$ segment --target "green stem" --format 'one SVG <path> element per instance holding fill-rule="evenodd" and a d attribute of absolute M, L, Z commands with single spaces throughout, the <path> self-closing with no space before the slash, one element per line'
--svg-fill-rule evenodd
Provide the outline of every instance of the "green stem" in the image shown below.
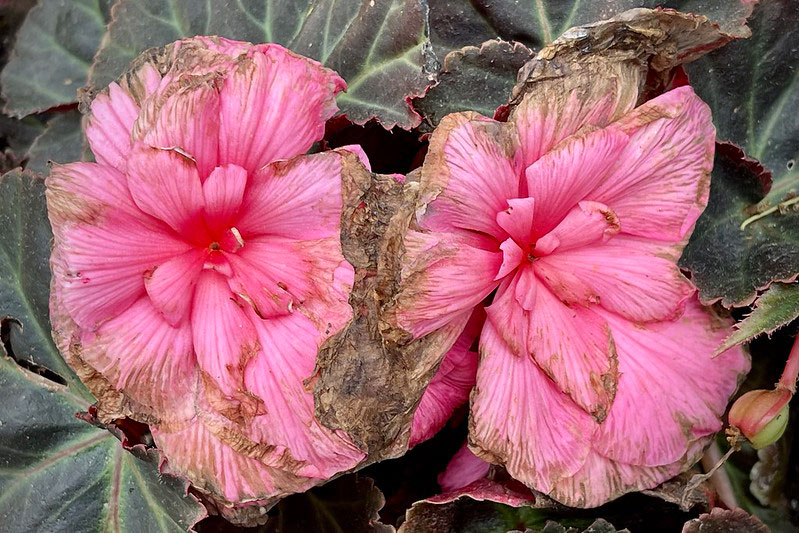
<path fill-rule="evenodd" d="M 799 203 L 799 196 L 788 200 L 781 203 L 762 212 L 752 216 L 746 219 L 740 226 L 740 230 L 744 230 L 748 225 L 771 214 L 777 211 L 795 204 Z"/>

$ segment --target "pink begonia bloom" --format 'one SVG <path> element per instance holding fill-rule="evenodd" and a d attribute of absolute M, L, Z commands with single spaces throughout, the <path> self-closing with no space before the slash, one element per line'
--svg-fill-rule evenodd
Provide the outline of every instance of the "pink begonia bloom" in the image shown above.
<path fill-rule="evenodd" d="M 222 502 L 268 500 L 306 489 L 338 473 L 355 467 L 365 456 L 344 433 L 328 429 L 315 420 L 312 387 L 303 382 L 313 374 L 319 345 L 346 325 L 353 314 L 348 302 L 354 279 L 354 268 L 343 258 L 340 240 L 343 172 L 358 161 L 355 155 L 340 150 L 302 156 L 324 133 L 325 121 L 336 112 L 335 95 L 346 86 L 342 78 L 318 63 L 273 44 L 254 45 L 215 38 L 194 38 L 171 45 L 169 68 L 163 72 L 146 62 L 126 81 L 129 91 L 115 83 L 93 100 L 86 134 L 98 162 L 55 165 L 47 182 L 48 207 L 55 238 L 52 261 L 54 277 L 51 306 L 55 336 L 63 352 L 99 373 L 101 383 L 88 379 L 95 393 L 102 397 L 103 383 L 124 394 L 128 410 L 148 422 L 171 472 L 181 474 Z"/>
<path fill-rule="evenodd" d="M 463 317 L 493 293 L 480 339 L 480 360 L 471 405 L 469 442 L 474 453 L 487 461 L 504 465 L 515 479 L 570 506 L 596 506 L 629 491 L 652 487 L 689 467 L 700 457 L 703 447 L 721 427 L 720 418 L 750 360 L 739 347 L 714 359 L 711 354 L 727 333 L 726 324 L 706 312 L 697 302 L 694 288 L 675 265 L 707 201 L 715 135 L 708 108 L 689 87 L 679 87 L 633 109 L 633 102 L 590 87 L 538 102 L 527 94 L 504 124 L 472 112 L 448 115 L 433 134 L 421 175 L 417 225 L 406 234 L 402 278 L 414 283 L 402 289 L 393 312 L 397 323 L 418 338 Z"/>

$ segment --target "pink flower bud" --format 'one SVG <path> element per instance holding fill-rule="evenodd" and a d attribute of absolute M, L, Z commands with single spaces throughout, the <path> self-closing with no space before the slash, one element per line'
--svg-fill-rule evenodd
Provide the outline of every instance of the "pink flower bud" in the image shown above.
<path fill-rule="evenodd" d="M 741 396 L 733 405 L 729 414 L 729 422 L 731 426 L 738 428 L 755 449 L 760 449 L 777 441 L 782 435 L 787 425 L 789 414 L 788 405 L 792 395 L 789 390 L 778 388 L 774 390 L 753 390 Z"/>

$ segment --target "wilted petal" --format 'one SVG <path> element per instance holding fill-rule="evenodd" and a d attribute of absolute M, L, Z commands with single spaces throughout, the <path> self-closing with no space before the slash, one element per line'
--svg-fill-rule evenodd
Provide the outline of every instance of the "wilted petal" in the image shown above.
<path fill-rule="evenodd" d="M 437 480 L 443 491 L 448 492 L 461 489 L 480 479 L 486 478 L 491 468 L 491 464 L 478 457 L 471 451 L 465 442 L 448 463 L 445 471 L 438 476 Z"/>
<path fill-rule="evenodd" d="M 472 410 L 470 424 L 470 440 L 472 451 L 487 460 L 504 464 L 510 475 L 537 490 L 547 493 L 560 480 L 573 474 L 580 469 L 590 449 L 590 442 L 595 426 L 589 415 L 572 402 L 569 397 L 558 391 L 555 385 L 538 367 L 531 358 L 513 354 L 497 333 L 491 322 L 487 321 L 482 331 L 480 349 L 481 357 L 477 378 L 477 386 L 472 396 Z M 500 384 L 497 380 L 499 375 L 503 378 Z"/>
<path fill-rule="evenodd" d="M 213 232 L 219 232 L 228 229 L 233 224 L 241 206 L 248 177 L 245 170 L 235 165 L 225 165 L 214 169 L 202 185 L 205 204 L 205 222 Z"/>
<path fill-rule="evenodd" d="M 192 303 L 195 286 L 207 254 L 202 250 L 193 249 L 170 259 L 156 266 L 154 270 L 145 275 L 144 284 L 148 295 L 152 303 L 170 325 L 176 326 L 182 322 L 187 315 Z"/>
<path fill-rule="evenodd" d="M 563 251 L 558 250 L 551 255 L 542 258 L 535 263 L 536 271 L 556 295 L 566 302 L 579 304 L 598 303 L 607 309 L 634 321 L 649 321 L 675 318 L 681 311 L 683 302 L 694 294 L 695 290 L 676 265 L 682 247 L 665 244 L 619 234 L 607 243 L 596 244 Z"/>
<path fill-rule="evenodd" d="M 434 436 L 444 425 L 456 409 L 467 401 L 470 392 L 475 383 L 478 358 L 478 354 L 470 349 L 478 336 L 485 317 L 481 309 L 477 309 L 473 313 L 466 327 L 450 350 L 444 357 L 435 375 L 428 385 L 414 414 L 408 448 Z"/>
<path fill-rule="evenodd" d="M 508 235 L 497 223 L 497 213 L 508 208 L 507 199 L 517 197 L 519 190 L 519 174 L 513 162 L 512 155 L 515 145 L 503 124 L 474 113 L 453 113 L 445 117 L 431 138 L 429 152 L 422 169 L 421 182 L 423 190 L 421 200 L 429 203 L 419 222 L 423 227 L 436 231 L 448 231 L 469 230 L 485 233 L 501 241 Z"/>
<path fill-rule="evenodd" d="M 295 54 L 278 45 L 265 45 L 250 55 L 241 57 L 232 74 L 225 79 L 221 94 L 221 120 L 219 152 L 221 162 L 237 164 L 251 173 L 271 162 L 305 153 L 314 142 L 323 137 L 325 121 L 336 113 L 335 95 L 346 86 L 344 81 L 332 71 L 323 67 L 317 62 Z"/>
<path fill-rule="evenodd" d="M 534 255 L 542 256 L 552 254 L 556 249 L 560 251 L 580 247 L 598 242 L 604 242 L 620 231 L 620 224 L 618 218 L 614 212 L 604 204 L 590 201 L 583 201 L 578 203 L 554 229 L 537 241 L 533 251 Z"/>
<path fill-rule="evenodd" d="M 398 323 L 402 328 L 419 337 L 447 324 L 455 317 L 469 311 L 483 300 L 499 283 L 494 280 L 502 262 L 502 254 L 473 247 L 452 234 L 409 231 L 405 237 L 405 256 L 402 274 L 404 290 L 399 294 L 395 311 Z"/>
<path fill-rule="evenodd" d="M 129 94 L 121 88 L 115 81 L 108 86 L 108 92 L 102 92 L 95 97 L 91 105 L 91 114 L 88 119 L 85 130 L 86 137 L 98 163 L 116 168 L 121 171 L 125 170 L 125 160 L 131 149 L 131 137 L 133 126 L 139 114 L 139 108 Z"/>
<path fill-rule="evenodd" d="M 614 407 L 594 438 L 594 448 L 605 456 L 621 462 L 646 466 L 666 465 L 682 457 L 691 441 L 717 432 L 722 426 L 720 420 L 730 396 L 737 387 L 740 376 L 749 370 L 749 359 L 739 346 L 713 359 L 713 353 L 729 332 L 725 323 L 710 315 L 693 299 L 686 304 L 685 313 L 678 321 L 643 324 L 631 323 L 611 313 L 603 313 L 610 325 L 618 352 L 620 377 Z"/>
<path fill-rule="evenodd" d="M 630 140 L 605 182 L 589 198 L 606 203 L 616 212 L 622 222 L 622 232 L 644 237 L 674 242 L 681 241 L 692 230 L 697 219 L 707 204 L 711 171 L 713 164 L 715 133 L 708 106 L 698 98 L 688 85 L 666 93 L 647 102 L 614 124 L 611 128 L 624 130 L 630 136 Z"/>
<path fill-rule="evenodd" d="M 275 235 L 289 238 L 307 240 L 339 236 L 342 200 L 341 187 L 342 156 L 335 152 L 324 152 L 269 165 L 251 176 L 251 182 L 241 209 L 242 214 L 236 225 L 242 234 L 259 235 Z"/>
<path fill-rule="evenodd" d="M 605 178 L 628 142 L 628 136 L 619 130 L 605 129 L 574 135 L 538 159 L 525 171 L 529 196 L 535 198 L 536 206 L 534 230 L 537 236 L 542 236 L 556 227 L 576 204 L 584 199 L 595 200 L 592 193 Z"/>

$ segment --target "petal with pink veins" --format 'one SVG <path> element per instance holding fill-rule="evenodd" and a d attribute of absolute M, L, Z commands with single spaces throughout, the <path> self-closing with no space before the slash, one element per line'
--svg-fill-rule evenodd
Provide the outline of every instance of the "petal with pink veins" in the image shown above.
<path fill-rule="evenodd" d="M 158 265 L 190 249 L 189 245 L 176 238 L 168 226 L 138 210 L 127 190 L 124 175 L 111 167 L 90 163 L 75 163 L 67 165 L 55 165 L 47 182 L 48 215 L 53 226 L 55 242 L 61 252 L 54 257 L 53 272 L 60 289 L 62 303 L 77 324 L 90 331 L 94 330 L 104 321 L 118 315 L 145 294 L 144 277 Z"/>
<path fill-rule="evenodd" d="M 145 276 L 144 281 L 145 288 L 152 303 L 168 323 L 174 327 L 178 326 L 187 316 L 193 300 L 194 287 L 205 262 L 207 254 L 204 250 L 194 249 L 174 257 L 157 266 L 155 270 Z"/>
<path fill-rule="evenodd" d="M 480 344 L 481 358 L 477 376 L 477 385 L 471 399 L 472 409 L 470 420 L 470 448 L 480 457 L 493 463 L 502 463 L 514 478 L 541 492 L 549 492 L 559 481 L 572 475 L 580 469 L 590 450 L 590 441 L 596 425 L 590 416 L 563 394 L 535 363 L 531 357 L 515 355 L 498 334 L 492 323 L 487 321 L 482 332 Z M 498 376 L 502 376 L 502 385 L 498 386 Z"/>
<path fill-rule="evenodd" d="M 499 226 L 507 232 L 515 241 L 521 245 L 526 245 L 532 243 L 532 233 L 534 214 L 535 199 L 530 197 L 528 198 L 513 198 L 507 200 L 507 208 L 497 213 L 496 220 Z"/>
<path fill-rule="evenodd" d="M 221 121 L 219 145 L 220 162 L 237 164 L 251 173 L 272 162 L 303 154 L 324 134 L 325 121 L 334 115 L 337 110 L 335 95 L 347 86 L 339 76 L 316 61 L 295 54 L 278 45 L 266 45 L 250 56 L 240 58 L 232 74 L 225 79 L 221 92 Z"/>
<path fill-rule="evenodd" d="M 335 152 L 324 152 L 269 165 L 252 175 L 236 227 L 245 235 L 272 235 L 303 240 L 308 240 L 339 236 L 342 201 L 341 185 L 342 155 Z"/>
<path fill-rule="evenodd" d="M 528 342 L 529 318 L 529 311 L 523 307 L 517 297 L 517 293 L 524 297 L 524 290 L 519 288 L 520 283 L 528 283 L 532 280 L 528 279 L 529 266 L 519 270 L 511 276 L 506 277 L 499 286 L 493 298 L 491 305 L 486 308 L 487 317 L 510 350 L 515 354 L 524 357 L 529 356 Z M 527 289 L 535 291 L 535 279 Z"/>
<path fill-rule="evenodd" d="M 128 159 L 127 180 L 132 197 L 141 210 L 165 222 L 186 239 L 201 245 L 206 245 L 207 236 L 201 219 L 204 202 L 202 185 L 194 162 L 174 150 L 165 150 L 142 147 L 138 147 Z"/>
<path fill-rule="evenodd" d="M 121 171 L 125 170 L 126 165 L 125 161 L 131 150 L 131 137 L 133 126 L 139 114 L 139 108 L 129 94 L 120 87 L 115 81 L 108 86 L 108 92 L 102 92 L 95 97 L 91 104 L 91 113 L 87 121 L 85 131 L 87 140 L 98 163 L 116 168 Z"/>
<path fill-rule="evenodd" d="M 438 475 L 437 480 L 443 491 L 448 492 L 458 490 L 463 488 L 478 480 L 485 478 L 488 474 L 491 468 L 491 464 L 478 457 L 471 451 L 465 442 L 452 458 L 447 465 L 445 471 Z"/>
<path fill-rule="evenodd" d="M 606 129 L 591 131 L 569 137 L 551 151 L 542 156 L 525 170 L 528 194 L 536 200 L 536 211 L 534 223 L 534 233 L 538 236 L 544 235 L 557 226 L 577 203 L 585 199 L 594 200 L 592 193 L 605 178 L 628 142 L 628 136 L 619 130 Z"/>
<path fill-rule="evenodd" d="M 496 280 L 500 280 L 512 272 L 526 259 L 524 252 L 514 240 L 509 237 L 500 245 L 500 249 L 502 252 L 503 261 L 499 270 L 494 279 Z"/>
<path fill-rule="evenodd" d="M 247 172 L 242 168 L 235 165 L 225 165 L 214 169 L 202 185 L 205 207 L 205 220 L 211 232 L 220 232 L 232 226 L 240 209 L 248 179 Z"/>
<path fill-rule="evenodd" d="M 562 251 L 558 250 L 551 255 L 539 259 L 534 266 L 538 275 L 543 279 L 554 293 L 565 302 L 578 304 L 599 303 L 605 308 L 631 320 L 642 322 L 676 318 L 681 312 L 683 304 L 696 290 L 682 274 L 676 264 L 682 247 L 619 234 L 606 243 L 600 243 Z"/>
<path fill-rule="evenodd" d="M 579 247 L 598 242 L 605 242 L 620 231 L 620 224 L 618 218 L 614 212 L 604 204 L 590 201 L 583 201 L 578 203 L 555 228 L 537 241 L 532 253 L 538 257 L 552 254 L 556 249 L 561 251 Z"/>
<path fill-rule="evenodd" d="M 401 275 L 405 289 L 398 295 L 394 311 L 398 325 L 418 338 L 445 325 L 461 314 L 472 309 L 484 299 L 499 283 L 494 280 L 503 260 L 501 253 L 473 247 L 460 239 L 455 234 L 409 231 L 404 239 L 405 253 Z"/>
<path fill-rule="evenodd" d="M 605 182 L 592 194 L 590 199 L 606 203 L 616 212 L 621 221 L 623 233 L 672 242 L 678 242 L 689 236 L 697 219 L 707 204 L 715 146 L 715 131 L 708 106 L 700 100 L 688 85 L 670 91 L 647 102 L 610 127 L 622 130 L 630 136 L 630 140 Z"/>
<path fill-rule="evenodd" d="M 665 465 L 681 459 L 691 441 L 716 433 L 722 427 L 721 418 L 731 395 L 736 390 L 739 380 L 749 369 L 749 358 L 739 346 L 714 358 L 713 353 L 729 332 L 728 324 L 710 315 L 693 299 L 686 304 L 685 313 L 677 321 L 642 324 L 631 323 L 612 313 L 602 312 L 612 331 L 618 353 L 620 377 L 613 408 L 594 438 L 594 448 L 604 456 L 621 462 L 646 466 Z"/>
<path fill-rule="evenodd" d="M 451 114 L 445 117 L 432 136 L 428 153 L 421 174 L 421 201 L 427 203 L 426 210 L 419 220 L 420 226 L 434 231 L 459 232 L 472 231 L 485 233 L 502 242 L 508 235 L 497 222 L 497 213 L 508 208 L 507 199 L 519 197 L 519 171 L 514 165 L 512 154 L 515 146 L 505 125 L 472 112 Z"/>
<path fill-rule="evenodd" d="M 445 355 L 438 369 L 425 390 L 414 414 L 409 442 L 409 448 L 434 436 L 444 425 L 455 410 L 466 402 L 470 392 L 475 383 L 478 359 L 478 354 L 470 348 L 479 335 L 484 318 L 484 312 L 479 307 L 472 314 L 466 327 L 450 350 Z"/>

